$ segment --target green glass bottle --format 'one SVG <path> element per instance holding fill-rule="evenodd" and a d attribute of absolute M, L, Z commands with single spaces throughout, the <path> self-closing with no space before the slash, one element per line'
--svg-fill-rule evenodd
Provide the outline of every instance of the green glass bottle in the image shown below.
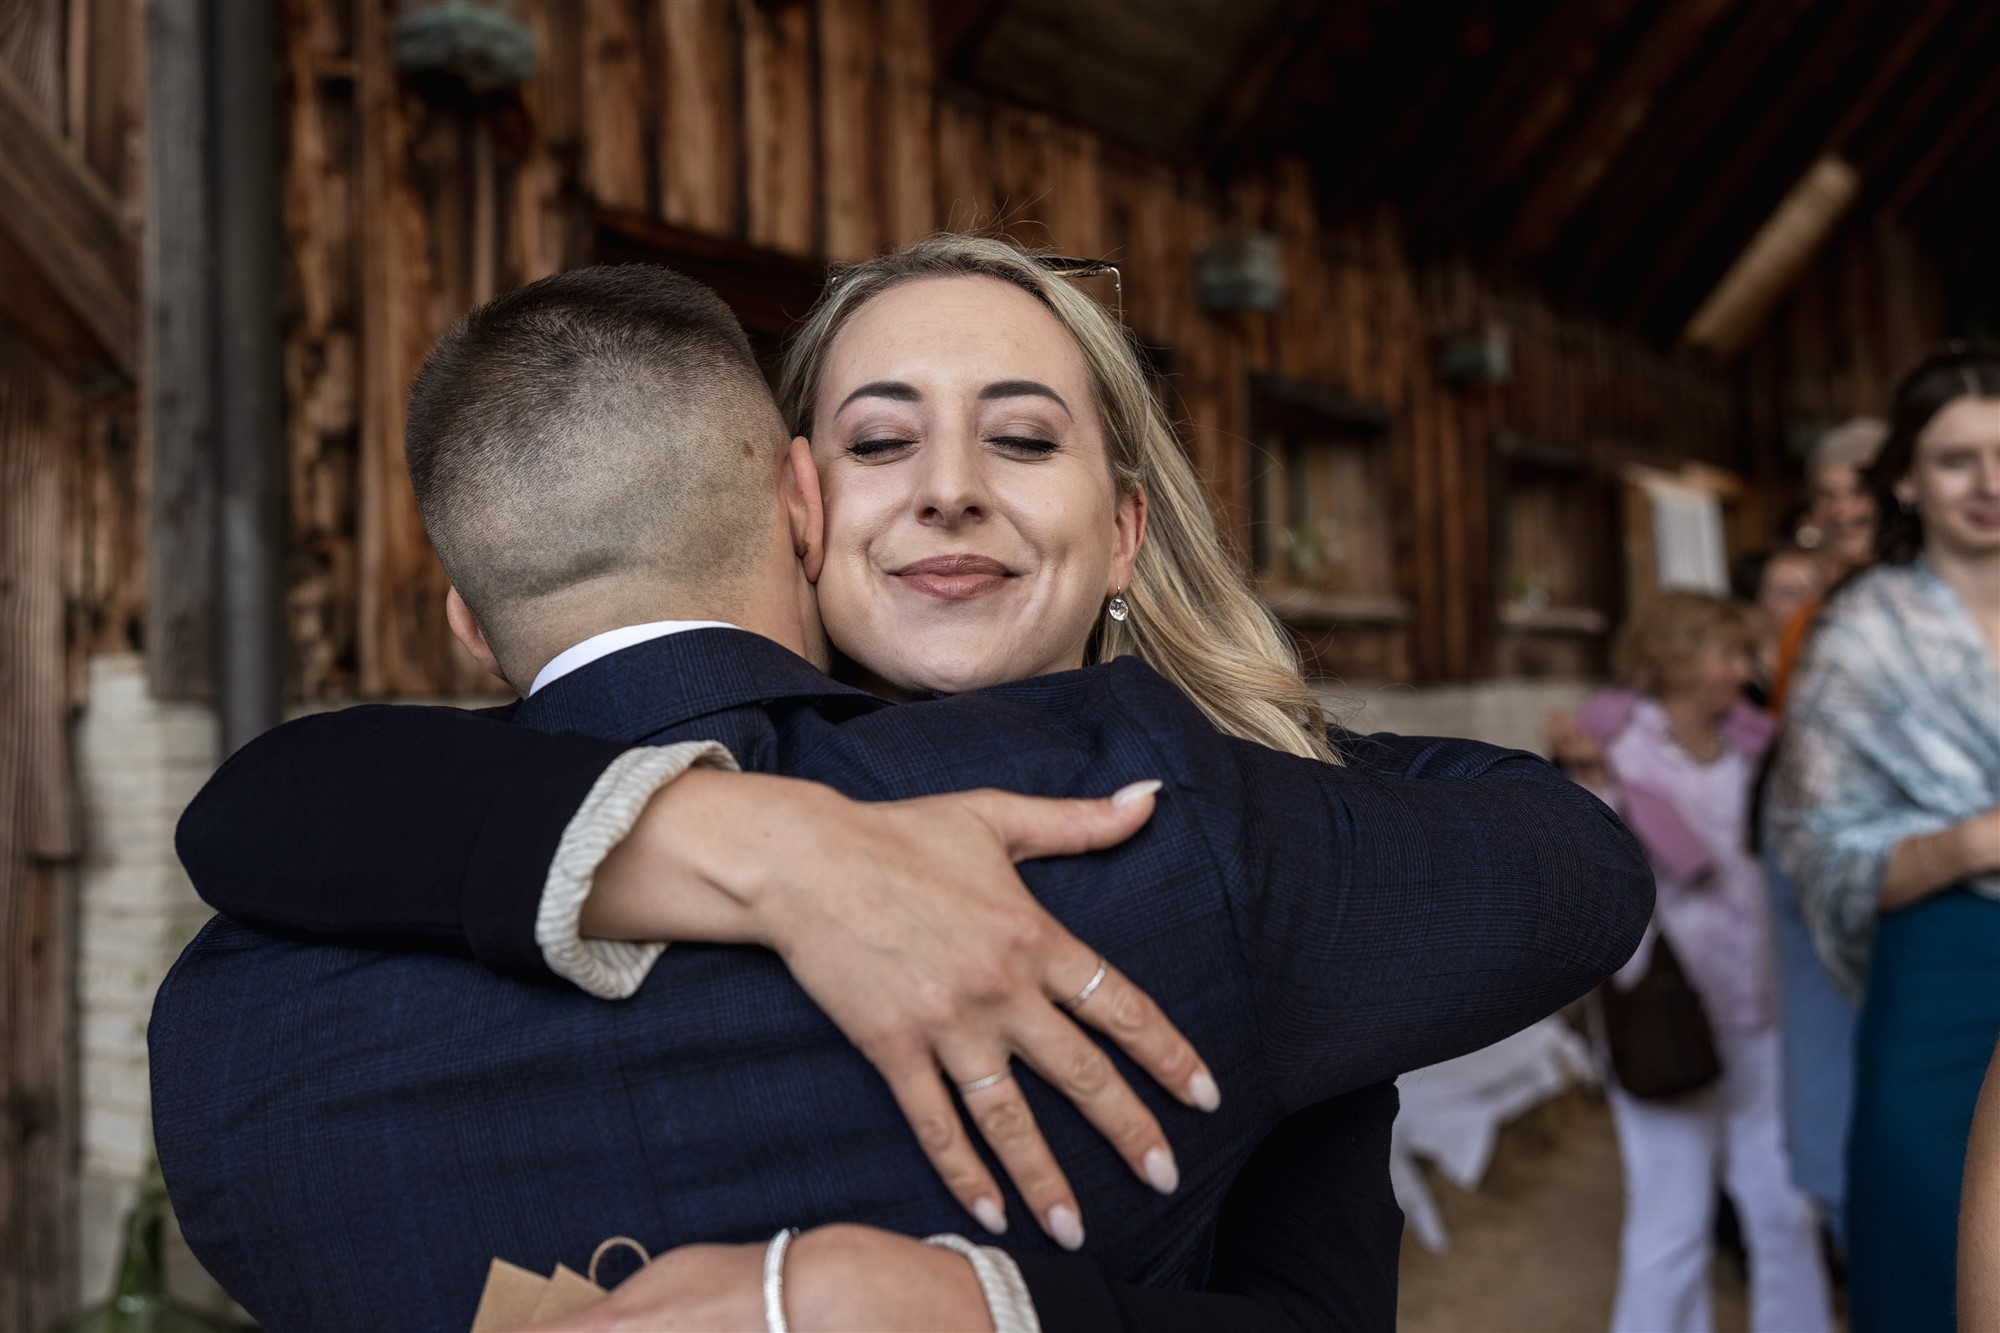
<path fill-rule="evenodd" d="M 116 1285 L 110 1299 L 87 1308 L 55 1324 L 49 1333 L 239 1333 L 242 1326 L 179 1301 L 167 1292 L 163 1248 L 163 1231 L 168 1208 L 167 1194 L 157 1161 L 152 1161 L 126 1223 L 123 1251 Z"/>

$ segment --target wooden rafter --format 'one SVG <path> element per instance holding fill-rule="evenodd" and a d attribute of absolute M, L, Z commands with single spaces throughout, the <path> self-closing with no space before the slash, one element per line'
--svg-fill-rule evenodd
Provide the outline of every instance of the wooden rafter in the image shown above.
<path fill-rule="evenodd" d="M 1508 64 L 1469 121 L 1457 149 L 1442 162 L 1430 185 L 1410 211 L 1412 229 L 1420 235 L 1434 229 L 1449 229 L 1478 199 L 1509 183 L 1558 130 L 1597 67 L 1605 46 L 1634 10 L 1637 0 L 1564 0 L 1544 21 L 1541 29 Z"/>
<path fill-rule="evenodd" d="M 933 6 L 932 33 L 937 71 L 962 76 L 978 47 L 1002 17 L 1009 0 L 945 0 Z"/>
<path fill-rule="evenodd" d="M 1936 136 L 1894 187 L 1883 205 L 1883 211 L 1891 216 L 1899 215 L 1937 175 L 1940 169 L 1979 127 L 1986 126 L 1990 132 L 1994 129 L 1994 109 L 2000 102 L 2000 80 L 1989 75 L 1981 80 L 1978 91 L 1960 108 L 1944 131 Z"/>
<path fill-rule="evenodd" d="M 1781 0 L 1752 8 L 1725 48 L 1682 95 L 1659 116 L 1626 156 L 1635 164 L 1606 185 L 1602 206 L 1592 215 L 1592 241 L 1572 270 L 1571 288 L 1586 289 L 1613 257 L 1621 251 L 1691 157 L 1731 112 L 1740 111 L 1739 102 L 1760 77 L 1769 77 L 1769 63 L 1816 0 Z"/>
<path fill-rule="evenodd" d="M 1546 252 L 1565 226 L 1600 184 L 1618 156 L 1645 127 L 1655 101 L 1691 60 L 1715 23 L 1730 9 L 1733 0 L 1685 0 L 1670 6 L 1650 25 L 1632 53 L 1580 118 L 1531 187 L 1497 256 L 1503 262 L 1534 258 Z"/>
<path fill-rule="evenodd" d="M 1964 29 L 1955 35 L 1949 49 L 1936 64 L 1925 70 L 1925 76 L 1909 93 L 1880 134 L 1872 135 L 1868 150 L 1859 163 L 1864 174 L 1872 178 L 1884 172 L 1894 160 L 1908 156 L 1906 144 L 1940 98 L 1953 85 L 1970 62 L 1981 71 L 1981 91 L 1974 100 L 1983 100 L 1995 84 L 1990 72 L 1990 53 L 1983 49 L 1984 40 L 2000 16 L 2000 5 L 1979 5 Z"/>
<path fill-rule="evenodd" d="M 9 70 L 0 69 L 0 231 L 0 312 L 52 360 L 86 384 L 134 381 L 138 362 L 138 268 L 134 236 L 121 220 L 116 202 L 100 179 L 68 148 Z"/>
<path fill-rule="evenodd" d="M 1797 72 L 1768 106 L 1762 108 L 1753 128 L 1677 223 L 1653 254 L 1647 276 L 1627 308 L 1629 316 L 1641 316 L 1669 285 L 1686 280 L 1684 269 L 1696 247 L 1733 207 L 1742 208 L 1751 177 L 1762 172 L 1789 183 L 1811 159 L 1827 135 L 1814 132 L 1797 160 L 1773 164 L 1770 157 L 1784 141 L 1799 134 L 1798 117 L 1854 57 L 1875 7 L 1872 0 L 1849 0 L 1831 21 Z M 1745 236 L 1761 223 L 1773 201 L 1767 195 L 1746 221 Z"/>

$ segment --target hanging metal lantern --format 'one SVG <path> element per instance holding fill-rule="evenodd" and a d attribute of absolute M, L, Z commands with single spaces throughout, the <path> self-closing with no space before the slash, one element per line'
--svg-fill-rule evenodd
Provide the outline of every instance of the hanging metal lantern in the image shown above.
<path fill-rule="evenodd" d="M 1282 247 L 1279 237 L 1266 233 L 1240 233 L 1214 242 L 1201 253 L 1199 264 L 1199 284 L 1203 308 L 1210 313 L 1245 311 L 1274 312 L 1281 304 L 1284 286 Z"/>
<path fill-rule="evenodd" d="M 534 78 L 537 66 L 535 33 L 513 13 L 511 3 L 489 4 L 474 0 L 439 0 L 407 7 L 398 18 L 393 34 L 397 72 L 420 81 L 443 81 L 463 87 L 471 96 L 482 97 L 519 87 Z"/>

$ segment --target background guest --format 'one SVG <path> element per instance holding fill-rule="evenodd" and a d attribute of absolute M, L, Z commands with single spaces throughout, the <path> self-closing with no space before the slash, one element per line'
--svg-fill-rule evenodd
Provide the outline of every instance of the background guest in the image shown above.
<path fill-rule="evenodd" d="M 1856 1043 L 1856 1082 L 1846 1205 L 1853 1328 L 1946 1329 L 1954 1326 L 1954 1255 L 1961 1168 L 1980 1078 L 2000 1031 L 2000 661 L 2000 355 L 1953 352 L 1918 365 L 1898 390 L 1889 440 L 1867 476 L 1882 514 L 1879 564 L 1833 594 L 1807 642 L 1768 799 L 1768 825 L 1776 855 L 1795 880 L 1818 950 L 1850 995 L 1865 992 Z"/>
<path fill-rule="evenodd" d="M 1783 1145 L 1780 1066 L 1764 884 L 1748 840 L 1750 796 L 1773 725 L 1741 696 L 1754 671 L 1758 619 L 1748 607 L 1707 593 L 1661 593 L 1626 624 L 1613 663 L 1626 689 L 1603 692 L 1551 729 L 1560 755 L 1585 761 L 1572 773 L 1617 807 L 1647 850 L 1659 886 L 1655 928 L 1612 985 L 1629 988 L 1648 972 L 1660 939 L 1667 941 L 1707 1013 L 1722 1070 L 1715 1083 L 1667 1101 L 1643 1098 L 1606 1080 L 1626 1178 L 1626 1204 L 1613 1330 L 1697 1332 L 1713 1326 L 1709 1280 L 1717 1183 L 1734 1204 L 1750 1254 L 1751 1324 L 1755 1330 L 1830 1330 L 1832 1316 L 1813 1207 L 1789 1180 Z M 1585 738 L 1601 749 L 1603 763 L 1591 766 Z"/>

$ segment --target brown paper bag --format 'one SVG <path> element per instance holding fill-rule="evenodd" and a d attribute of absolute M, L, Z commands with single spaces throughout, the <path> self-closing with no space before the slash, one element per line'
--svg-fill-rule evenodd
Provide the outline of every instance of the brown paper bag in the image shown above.
<path fill-rule="evenodd" d="M 513 1333 L 517 1330 L 582 1312 L 609 1293 L 595 1281 L 598 1264 L 609 1249 L 623 1245 L 639 1253 L 642 1263 L 651 1260 L 646 1250 L 629 1238 L 616 1237 L 602 1243 L 592 1257 L 588 1277 L 560 1264 L 549 1279 L 495 1257 L 492 1261 L 470 1333 Z"/>

